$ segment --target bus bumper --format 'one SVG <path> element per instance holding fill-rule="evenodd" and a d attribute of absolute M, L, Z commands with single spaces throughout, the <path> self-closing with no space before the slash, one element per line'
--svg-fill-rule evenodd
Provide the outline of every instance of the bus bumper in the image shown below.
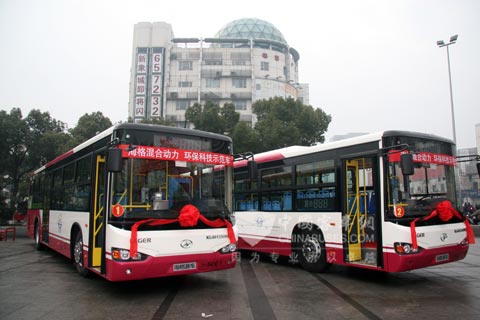
<path fill-rule="evenodd" d="M 461 260 L 465 258 L 469 247 L 468 245 L 461 245 L 459 244 L 446 247 L 426 249 L 422 249 L 419 253 L 413 254 L 398 254 L 394 252 L 389 252 L 385 253 L 385 271 L 390 272 L 399 272 L 422 268 L 428 267 Z"/>
<path fill-rule="evenodd" d="M 235 267 L 237 254 L 236 252 L 224 254 L 217 252 L 212 253 L 185 255 L 179 256 L 155 257 L 149 256 L 145 261 L 137 261 L 121 262 L 110 259 L 106 259 L 106 273 L 105 277 L 110 281 L 125 281 L 181 275 L 221 270 Z"/>

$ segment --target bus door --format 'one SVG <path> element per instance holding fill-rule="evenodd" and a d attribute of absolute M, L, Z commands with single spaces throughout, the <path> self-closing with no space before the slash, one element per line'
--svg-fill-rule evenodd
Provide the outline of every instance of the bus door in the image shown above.
<path fill-rule="evenodd" d="M 50 213 L 52 185 L 52 176 L 48 173 L 45 178 L 44 186 L 47 190 L 49 190 L 44 193 L 44 204 L 42 212 L 42 225 L 41 229 L 42 235 L 42 241 L 49 243 L 49 224 L 50 218 L 49 220 Z"/>
<path fill-rule="evenodd" d="M 376 197 L 378 185 L 377 181 L 376 164 L 377 162 L 375 157 L 361 157 L 359 158 L 343 160 L 344 200 L 342 213 L 343 215 L 343 234 L 345 254 L 345 258 L 347 262 L 351 262 L 375 266 L 379 266 L 379 261 L 377 258 L 380 246 L 379 227 L 377 216 L 377 197 Z"/>
<path fill-rule="evenodd" d="M 89 266 L 95 268 L 99 268 L 100 273 L 104 273 L 104 257 L 105 253 L 104 249 L 105 243 L 104 233 L 105 225 L 105 213 L 106 209 L 105 205 L 106 201 L 105 192 L 105 182 L 106 174 L 105 157 L 101 155 L 96 155 L 95 166 L 93 178 L 93 199 L 92 203 L 93 205 L 90 216 L 89 240 Z"/>

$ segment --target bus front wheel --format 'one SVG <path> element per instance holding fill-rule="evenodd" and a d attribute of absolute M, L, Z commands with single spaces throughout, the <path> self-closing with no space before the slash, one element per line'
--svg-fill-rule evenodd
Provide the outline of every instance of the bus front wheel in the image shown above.
<path fill-rule="evenodd" d="M 35 246 L 36 250 L 42 250 L 43 248 L 43 246 L 40 239 L 40 224 L 37 219 L 37 222 L 36 220 L 34 230 L 34 234 Z"/>
<path fill-rule="evenodd" d="M 83 244 L 82 235 L 80 231 L 79 231 L 75 233 L 75 238 L 73 249 L 73 263 L 77 271 L 81 276 L 85 277 L 89 275 L 89 270 L 85 267 L 84 263 Z"/>
<path fill-rule="evenodd" d="M 300 265 L 306 270 L 312 272 L 323 272 L 331 265 L 327 263 L 326 256 L 325 242 L 322 233 L 319 231 L 305 231 L 305 230 L 296 235 L 297 240 L 295 242 L 295 251 L 297 255 Z"/>

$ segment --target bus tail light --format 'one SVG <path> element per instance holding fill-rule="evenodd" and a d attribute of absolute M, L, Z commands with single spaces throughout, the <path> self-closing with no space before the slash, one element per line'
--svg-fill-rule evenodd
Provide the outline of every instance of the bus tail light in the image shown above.
<path fill-rule="evenodd" d="M 236 244 L 228 244 L 228 245 L 224 247 L 219 250 L 220 252 L 220 253 L 224 254 L 228 253 L 235 252 L 237 248 Z"/>
<path fill-rule="evenodd" d="M 394 246 L 396 253 L 401 254 L 412 254 L 419 253 L 421 250 L 421 248 L 415 249 L 414 250 L 412 244 L 408 243 L 401 243 L 397 242 L 393 244 L 395 245 Z"/>
<path fill-rule="evenodd" d="M 465 238 L 464 240 L 459 243 L 459 245 L 463 246 L 467 246 L 469 245 L 469 241 L 468 238 Z"/>
<path fill-rule="evenodd" d="M 113 260 L 120 261 L 138 261 L 145 260 L 147 256 L 140 253 L 138 253 L 133 257 L 130 256 L 130 251 L 127 249 L 118 248 L 114 248 L 112 247 L 111 255 L 112 255 Z"/>

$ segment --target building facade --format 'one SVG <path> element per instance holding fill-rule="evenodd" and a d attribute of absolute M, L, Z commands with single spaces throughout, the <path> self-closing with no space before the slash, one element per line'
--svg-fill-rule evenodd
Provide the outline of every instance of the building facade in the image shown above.
<path fill-rule="evenodd" d="M 240 120 L 254 124 L 256 120 L 252 111 L 252 105 L 255 101 L 278 96 L 298 99 L 305 104 L 309 104 L 309 84 L 299 83 L 299 53 L 287 43 L 280 31 L 270 23 L 259 19 L 251 18 L 236 20 L 227 24 L 213 38 L 175 38 L 171 25 L 164 22 L 138 22 L 134 27 L 129 103 L 129 117 L 135 121 L 152 118 L 164 118 L 175 122 L 180 127 L 186 126 L 185 111 L 195 103 L 205 104 L 209 100 L 222 106 L 226 103 L 232 103 L 240 114 Z"/>
<path fill-rule="evenodd" d="M 480 206 L 480 178 L 477 169 L 477 161 L 473 161 L 459 162 L 459 174 L 461 195 L 462 199 L 462 203 L 469 202 L 474 205 Z M 464 159 L 467 158 L 473 159 L 480 154 L 480 123 L 475 125 L 476 144 L 476 148 L 467 148 L 458 150 L 458 155 Z"/>
<path fill-rule="evenodd" d="M 471 160 L 472 161 L 460 162 L 458 164 L 459 171 L 458 171 L 460 183 L 460 188 L 462 204 L 466 202 L 469 202 L 474 205 L 480 205 L 480 180 L 477 169 L 476 165 L 477 161 Z M 458 149 L 458 156 L 463 157 L 474 159 L 477 154 L 478 156 L 478 148 L 468 148 L 464 149 Z"/>

